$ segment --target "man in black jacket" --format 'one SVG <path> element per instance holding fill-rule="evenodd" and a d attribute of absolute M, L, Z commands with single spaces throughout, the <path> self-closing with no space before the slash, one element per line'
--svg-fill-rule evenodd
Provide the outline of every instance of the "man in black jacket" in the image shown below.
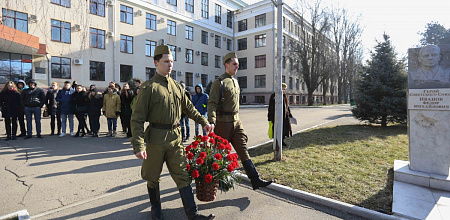
<path fill-rule="evenodd" d="M 43 90 L 39 88 L 37 88 L 37 84 L 35 80 L 31 79 L 28 83 L 29 88 L 23 90 L 21 95 L 24 105 L 24 110 L 26 118 L 27 123 L 27 135 L 24 139 L 28 139 L 32 137 L 32 117 L 34 113 L 36 127 L 37 137 L 42 139 L 41 132 L 41 109 L 45 103 L 45 94 Z"/>

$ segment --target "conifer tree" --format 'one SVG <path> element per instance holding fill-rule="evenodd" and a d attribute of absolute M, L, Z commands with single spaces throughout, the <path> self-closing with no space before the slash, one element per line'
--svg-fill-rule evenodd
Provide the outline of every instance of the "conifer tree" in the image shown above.
<path fill-rule="evenodd" d="M 384 41 L 377 44 L 374 48 L 375 52 L 371 52 L 371 59 L 367 61 L 367 65 L 363 68 L 360 79 L 358 82 L 357 89 L 355 96 L 355 107 L 352 111 L 354 117 L 362 121 L 368 121 L 371 123 L 380 123 L 382 127 L 386 127 L 387 123 L 394 122 L 405 123 L 407 118 L 406 96 L 407 88 L 407 74 L 405 70 L 403 61 L 397 61 L 395 52 L 392 46 L 388 35 L 383 34 Z"/>

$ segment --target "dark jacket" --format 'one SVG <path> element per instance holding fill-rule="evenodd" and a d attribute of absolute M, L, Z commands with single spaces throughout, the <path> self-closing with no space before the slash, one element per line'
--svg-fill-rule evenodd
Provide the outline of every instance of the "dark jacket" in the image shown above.
<path fill-rule="evenodd" d="M 46 96 L 46 100 L 45 103 L 48 109 L 57 109 L 58 107 L 58 102 L 56 101 L 56 97 L 58 93 L 59 89 L 57 90 L 49 89 L 47 92 Z"/>
<path fill-rule="evenodd" d="M 192 102 L 197 110 L 201 113 L 199 114 L 205 115 L 207 112 L 207 105 L 209 97 L 207 94 L 203 93 L 203 88 L 202 84 L 199 84 L 195 86 L 195 90 L 196 94 L 194 94 L 192 98 Z M 201 92 L 199 93 L 197 93 L 197 88 L 198 86 L 201 90 Z"/>
<path fill-rule="evenodd" d="M 187 91 L 185 89 L 185 95 L 186 95 L 188 100 L 191 100 L 192 99 L 191 94 Z M 183 111 L 181 115 L 182 118 L 187 117 L 186 113 L 185 115 Z"/>
<path fill-rule="evenodd" d="M 59 101 L 61 114 L 74 114 L 74 108 L 72 104 L 71 97 L 74 92 L 75 91 L 71 88 L 68 90 L 67 91 L 64 87 L 61 91 L 60 89 L 57 95 L 56 100 L 58 103 Z"/>
<path fill-rule="evenodd" d="M 1 92 L 0 95 L 0 104 L 2 111 L 2 115 L 4 118 L 13 117 L 18 117 L 20 113 L 20 109 L 23 103 L 21 98 L 21 94 L 17 91 L 15 90 L 6 90 L 8 91 Z"/>
<path fill-rule="evenodd" d="M 87 106 L 88 108 L 88 98 L 86 92 L 82 91 L 78 92 L 74 92 L 71 97 L 73 106 L 74 106 L 75 112 L 83 112 L 87 113 L 88 111 Z"/>
<path fill-rule="evenodd" d="M 25 107 L 37 107 L 42 108 L 45 103 L 45 94 L 43 90 L 37 87 L 33 89 L 29 88 L 22 90 L 22 94 L 21 94 L 23 102 Z"/>
<path fill-rule="evenodd" d="M 292 131 L 290 121 L 290 117 L 292 117 L 292 115 L 290 111 L 289 105 L 286 94 L 283 93 L 283 133 L 284 137 L 288 137 L 292 136 Z M 273 93 L 270 98 L 269 100 L 268 117 L 268 121 L 270 121 L 274 122 L 275 114 L 275 93 Z"/>
<path fill-rule="evenodd" d="M 132 101 L 134 97 L 134 93 L 133 90 L 129 89 L 125 91 L 123 89 L 120 94 L 121 104 L 121 113 L 122 115 L 131 116 L 132 113 L 131 106 L 130 106 Z M 126 94 L 126 93 L 128 93 L 128 98 Z"/>
<path fill-rule="evenodd" d="M 88 113 L 89 117 L 100 117 L 101 115 L 101 110 L 103 106 L 103 96 L 101 93 L 97 93 L 93 98 L 90 94 L 88 97 Z"/>

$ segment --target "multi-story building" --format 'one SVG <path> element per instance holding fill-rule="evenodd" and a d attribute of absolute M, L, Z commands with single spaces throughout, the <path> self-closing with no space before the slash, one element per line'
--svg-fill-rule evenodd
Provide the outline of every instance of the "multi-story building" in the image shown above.
<path fill-rule="evenodd" d="M 230 51 L 236 51 L 240 59 L 239 83 L 242 89 L 242 103 L 267 103 L 270 95 L 274 90 L 274 78 L 276 70 L 275 56 L 276 52 L 276 7 L 268 0 L 249 5 L 239 0 L 184 0 L 151 1 L 147 0 L 91 0 L 85 1 L 63 0 L 6 0 L 0 2 L 2 13 L 0 28 L 0 83 L 33 78 L 38 81 L 38 86 L 46 86 L 53 82 L 75 81 L 87 87 L 92 84 L 104 89 L 110 81 L 124 83 L 132 78 L 149 79 L 154 75 L 156 70 L 153 63 L 153 50 L 158 45 L 165 44 L 171 47 L 175 59 L 172 77 L 178 81 L 184 81 L 188 88 L 200 83 L 205 86 L 225 71 L 222 62 L 223 56 Z M 302 103 L 301 94 L 305 94 L 304 85 L 300 89 L 301 79 L 288 71 L 284 71 L 283 77 L 287 77 L 291 102 Z M 285 36 L 291 34 L 288 30 L 284 29 Z M 286 13 L 293 10 L 285 6 Z"/>

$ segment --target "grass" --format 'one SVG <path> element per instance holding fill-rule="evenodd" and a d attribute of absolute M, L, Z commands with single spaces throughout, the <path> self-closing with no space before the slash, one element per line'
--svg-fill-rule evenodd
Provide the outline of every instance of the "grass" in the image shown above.
<path fill-rule="evenodd" d="M 276 179 L 277 183 L 301 190 L 384 213 L 392 214 L 393 168 L 394 159 L 401 160 L 408 160 L 408 141 L 406 125 L 394 125 L 383 128 L 379 126 L 365 125 L 350 125 L 316 129 L 301 133 L 287 139 L 288 147 L 283 147 L 283 161 L 274 163 L 273 158 L 272 144 L 268 144 L 258 148 L 250 150 L 250 154 L 262 178 L 267 179 Z"/>

